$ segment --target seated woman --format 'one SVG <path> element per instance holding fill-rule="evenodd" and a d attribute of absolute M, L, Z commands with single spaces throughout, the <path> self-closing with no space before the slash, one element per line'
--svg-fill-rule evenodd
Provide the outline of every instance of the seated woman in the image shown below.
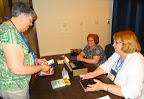
<path fill-rule="evenodd" d="M 111 84 L 106 84 L 98 80 L 93 80 L 98 83 L 91 85 L 90 84 L 87 90 L 89 91 L 93 91 L 104 90 L 119 96 L 125 97 L 123 98 L 128 99 L 144 99 L 144 58 L 142 54 L 140 53 L 141 49 L 140 45 L 137 38 L 133 32 L 128 30 L 124 30 L 126 31 L 122 31 L 115 33 L 113 37 L 114 41 L 113 46 L 115 50 L 115 52 L 105 63 L 100 66 L 93 72 L 91 72 L 85 75 L 83 78 L 84 79 L 92 78 L 103 74 L 106 73 L 108 73 L 108 77 L 115 83 L 115 85 Z"/>
<path fill-rule="evenodd" d="M 105 62 L 106 60 L 106 56 L 102 48 L 98 43 L 99 43 L 99 36 L 96 34 L 89 34 L 87 37 L 87 44 L 83 50 L 77 57 L 77 58 L 78 61 L 82 61 L 88 63 L 92 63 L 97 67 L 101 64 Z M 86 58 L 82 58 L 85 56 L 86 56 Z"/>

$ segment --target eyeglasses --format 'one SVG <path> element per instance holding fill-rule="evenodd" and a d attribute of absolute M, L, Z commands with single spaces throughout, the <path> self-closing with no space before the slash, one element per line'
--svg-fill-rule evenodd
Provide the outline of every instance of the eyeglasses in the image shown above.
<path fill-rule="evenodd" d="M 86 40 L 89 42 L 95 41 L 93 40 Z"/>
<path fill-rule="evenodd" d="M 34 21 L 36 20 L 29 18 L 27 19 L 31 22 L 29 23 L 33 23 L 31 24 L 34 25 Z"/>
<path fill-rule="evenodd" d="M 123 43 L 115 40 L 114 39 L 113 44 L 116 44 Z"/>

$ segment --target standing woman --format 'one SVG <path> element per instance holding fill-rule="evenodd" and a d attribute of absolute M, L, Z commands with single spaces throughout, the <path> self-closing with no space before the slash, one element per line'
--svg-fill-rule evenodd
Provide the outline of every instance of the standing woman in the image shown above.
<path fill-rule="evenodd" d="M 77 57 L 78 62 L 79 61 L 82 61 L 88 63 L 92 63 L 97 67 L 101 64 L 105 62 L 106 61 L 106 57 L 104 52 L 102 48 L 98 43 L 99 43 L 99 36 L 96 34 L 89 34 L 87 37 L 87 44 L 83 50 Z M 87 58 L 82 58 L 85 56 Z"/>
<path fill-rule="evenodd" d="M 34 65 L 34 62 L 40 64 L 48 61 L 45 59 L 35 59 L 35 58 L 27 44 L 27 42 L 22 33 L 23 32 L 27 31 L 30 26 L 32 26 L 32 23 L 36 16 L 35 12 L 31 9 L 30 5 L 21 2 L 17 2 L 12 8 L 12 18 L 8 20 L 0 25 L 0 97 L 2 97 L 4 99 L 29 99 L 29 83 L 31 78 L 31 74 L 34 74 L 38 72 L 39 71 L 48 71 L 50 68 L 50 66 L 44 65 Z"/>
<path fill-rule="evenodd" d="M 115 52 L 105 63 L 100 66 L 93 72 L 91 72 L 85 75 L 83 79 L 92 78 L 103 74 L 108 73 L 108 77 L 113 81 L 115 85 L 102 83 L 102 82 L 98 80 L 93 80 L 98 83 L 93 85 L 89 85 L 88 91 L 93 91 L 104 90 L 119 96 L 121 96 L 127 99 L 144 99 L 144 58 L 142 54 L 140 53 L 141 49 L 140 45 L 137 38 L 133 32 L 128 30 L 124 30 L 126 31 L 122 31 L 115 33 L 113 37 L 114 41 L 113 46 L 115 50 Z"/>

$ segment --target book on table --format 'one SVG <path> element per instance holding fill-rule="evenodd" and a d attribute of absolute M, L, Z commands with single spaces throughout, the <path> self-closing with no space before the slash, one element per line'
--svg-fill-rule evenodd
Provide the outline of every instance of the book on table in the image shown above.
<path fill-rule="evenodd" d="M 64 62 L 64 55 L 60 55 L 62 56 L 57 57 L 57 63 L 60 64 L 64 64 L 63 60 Z"/>
<path fill-rule="evenodd" d="M 51 81 L 52 88 L 54 89 L 66 86 L 67 85 L 71 85 L 70 81 L 68 80 L 70 79 L 64 78 L 60 79 L 59 79 Z"/>

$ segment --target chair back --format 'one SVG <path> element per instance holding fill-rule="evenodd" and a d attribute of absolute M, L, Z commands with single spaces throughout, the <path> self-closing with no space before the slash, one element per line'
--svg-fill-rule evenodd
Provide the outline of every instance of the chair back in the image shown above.
<path fill-rule="evenodd" d="M 107 60 L 115 51 L 114 50 L 114 46 L 113 48 L 112 44 L 107 44 L 105 47 L 105 52 Z"/>

